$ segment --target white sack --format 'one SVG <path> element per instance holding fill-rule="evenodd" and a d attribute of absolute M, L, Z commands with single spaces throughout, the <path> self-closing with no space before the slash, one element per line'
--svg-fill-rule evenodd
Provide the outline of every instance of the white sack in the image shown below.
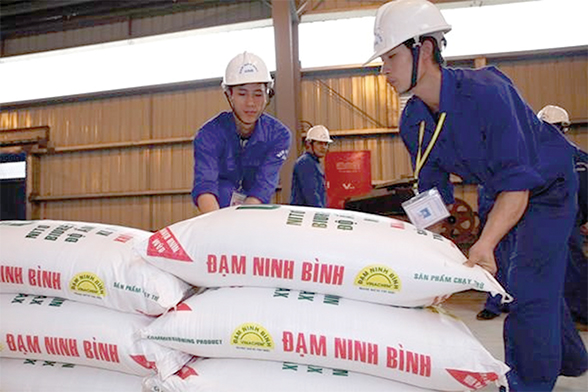
<path fill-rule="evenodd" d="M 125 313 L 105 308 L 52 297 L 5 294 L 0 294 L 0 357 L 7 358 L 33 359 L 63 362 L 106 369 L 140 376 L 144 376 L 159 371 L 164 378 L 178 371 L 192 357 L 183 353 L 140 338 L 136 334 L 138 330 L 150 324 L 155 318 L 137 314 Z"/>
<path fill-rule="evenodd" d="M 294 363 L 241 359 L 204 359 L 200 358 L 192 361 L 176 374 L 164 381 L 156 376 L 147 377 L 144 382 L 144 391 L 154 392 L 305 392 L 416 392 L 429 390 L 386 379 L 348 371 Z"/>
<path fill-rule="evenodd" d="M 471 333 L 463 322 L 434 308 L 416 309 L 395 307 L 317 294 L 279 289 L 241 287 L 212 289 L 191 297 L 141 331 L 141 335 L 165 346 L 203 357 L 226 358 L 245 358 L 292 362 L 348 370 L 382 377 L 422 387 L 450 391 L 462 391 L 468 388 L 479 389 L 496 380 L 502 382 L 509 367 L 494 358 Z"/>
<path fill-rule="evenodd" d="M 0 391 L 5 392 L 114 392 L 141 392 L 143 378 L 136 376 L 95 368 L 70 364 L 48 361 L 25 359 L 14 359 L 0 358 Z"/>
<path fill-rule="evenodd" d="M 147 263 L 132 249 L 136 242 L 147 239 L 152 233 L 136 229 L 95 223 L 38 220 L 34 221 L 0 221 L 0 293 L 22 293 L 60 297 L 128 312 L 158 315 L 180 302 L 191 287 L 176 277 Z"/>
<path fill-rule="evenodd" d="M 208 287 L 247 286 L 279 287 L 317 292 L 372 302 L 402 306 L 426 306 L 437 303 L 453 293 L 470 289 L 481 290 L 510 297 L 490 274 L 478 266 L 471 268 L 462 265 L 467 259 L 454 243 L 440 235 L 424 230 L 418 230 L 411 224 L 390 218 L 360 212 L 293 206 L 263 205 L 230 207 L 173 224 L 155 233 L 148 239 L 137 244 L 136 249 L 149 262 L 197 286 Z"/>

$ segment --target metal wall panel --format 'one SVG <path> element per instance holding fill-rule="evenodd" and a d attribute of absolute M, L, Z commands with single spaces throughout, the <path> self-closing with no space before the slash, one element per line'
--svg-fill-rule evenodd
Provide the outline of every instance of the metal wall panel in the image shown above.
<path fill-rule="evenodd" d="M 54 32 L 40 35 L 27 36 L 18 38 L 8 39 L 4 41 L 3 56 L 9 56 L 29 53 L 33 53 L 51 50 L 69 48 L 100 43 L 128 39 L 129 35 L 128 23 L 124 22 L 110 24 L 72 30 Z"/>
<path fill-rule="evenodd" d="M 588 151 L 588 124 L 583 124 L 579 126 L 574 126 L 566 133 L 566 137 L 571 141 L 578 146 L 584 151 Z"/>
<path fill-rule="evenodd" d="M 218 86 L 212 86 L 200 88 L 196 90 L 183 91 L 179 92 L 154 95 L 152 99 L 153 109 L 152 121 L 153 122 L 151 139 L 159 139 L 175 137 L 192 137 L 200 126 L 209 119 L 216 115 L 219 111 L 226 110 L 230 110 L 219 84 Z"/>
<path fill-rule="evenodd" d="M 394 90 L 387 85 L 383 76 L 376 74 L 330 76 L 322 74 L 304 74 L 301 84 L 302 118 L 303 122 L 314 125 L 323 124 L 330 130 L 345 130 L 383 128 L 396 128 L 398 124 L 398 97 Z"/>
<path fill-rule="evenodd" d="M 40 219 L 73 220 L 71 221 L 93 222 L 125 226 L 139 228 L 146 230 L 152 230 L 151 216 L 150 211 L 150 199 L 145 197 L 133 197 L 135 198 L 103 199 L 79 200 L 43 202 L 40 206 Z"/>
<path fill-rule="evenodd" d="M 242 2 L 241 4 L 221 5 L 201 10 L 183 12 L 147 18 L 134 19 L 132 22 L 132 37 L 146 36 L 210 27 L 238 23 L 248 21 L 271 18 L 271 8 L 262 2 Z"/>
<path fill-rule="evenodd" d="M 582 51 L 576 54 L 559 56 L 534 58 L 522 58 L 511 60 L 489 60 L 489 64 L 496 65 L 511 78 L 523 96 L 536 112 L 549 103 L 564 107 L 570 114 L 572 120 L 588 121 L 588 52 Z"/>
<path fill-rule="evenodd" d="M 122 22 L 100 24 L 95 26 L 23 37 L 8 39 L 3 42 L 3 51 L 2 56 L 9 56 L 102 43 L 154 35 L 236 23 L 271 18 L 271 8 L 262 1 L 256 2 L 244 2 L 237 4 L 225 5 L 221 2 L 216 6 L 194 11 L 187 11 L 164 15 L 132 19 Z"/>
<path fill-rule="evenodd" d="M 150 230 L 154 231 L 178 221 L 184 220 L 197 215 L 197 209 L 193 204 L 190 195 L 174 195 L 172 196 L 159 196 L 151 198 L 150 214 L 151 220 L 150 226 L 145 226 Z"/>

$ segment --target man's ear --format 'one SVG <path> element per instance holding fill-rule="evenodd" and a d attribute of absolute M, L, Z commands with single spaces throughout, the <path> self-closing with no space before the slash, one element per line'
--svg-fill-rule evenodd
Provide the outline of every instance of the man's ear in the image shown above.
<path fill-rule="evenodd" d="M 425 39 L 421 44 L 420 55 L 422 57 L 429 59 L 429 58 L 434 60 L 434 46 L 433 42 L 429 39 Z"/>

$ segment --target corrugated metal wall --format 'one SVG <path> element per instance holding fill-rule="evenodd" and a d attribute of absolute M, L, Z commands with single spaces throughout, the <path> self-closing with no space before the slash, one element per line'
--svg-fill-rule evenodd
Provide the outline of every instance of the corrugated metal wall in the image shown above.
<path fill-rule="evenodd" d="M 268 5 L 261 1 L 252 2 L 246 1 L 235 4 L 218 4 L 204 9 L 143 18 L 130 19 L 126 21 L 99 25 L 90 27 L 55 32 L 39 35 L 19 37 L 5 40 L 2 44 L 2 56 L 8 56 L 81 46 L 175 32 L 243 22 L 271 18 L 271 9 Z"/>
<path fill-rule="evenodd" d="M 543 56 L 536 58 L 501 59 L 489 60 L 488 64 L 497 66 L 512 79 L 521 93 L 536 112 L 549 103 L 566 108 L 572 121 L 588 122 L 588 64 L 587 59 L 588 55 L 585 50 L 578 53 L 556 56 Z"/>
<path fill-rule="evenodd" d="M 49 125 L 52 150 L 40 150 L 32 161 L 38 162 L 32 188 L 36 218 L 70 219 L 118 224 L 155 230 L 173 222 L 194 216 L 196 212 L 189 195 L 192 184 L 193 161 L 191 139 L 201 124 L 221 110 L 227 110 L 227 105 L 217 83 L 207 83 L 191 89 L 52 105 L 0 111 L 0 130 Z M 336 139 L 332 151 L 355 150 L 370 150 L 372 158 L 372 177 L 375 183 L 398 179 L 411 174 L 409 157 L 397 133 L 398 113 L 398 98 L 374 69 L 305 73 L 302 79 L 302 117 L 304 128 L 321 123 L 330 128 Z M 569 57 L 570 63 L 553 59 L 545 60 L 556 75 L 557 85 L 544 76 L 544 61 L 537 63 L 534 57 L 507 63 L 503 69 L 518 82 L 516 75 L 524 75 L 525 80 L 519 86 L 522 94 L 540 107 L 543 102 L 554 103 L 554 97 L 568 97 L 573 117 L 581 118 L 581 109 L 586 107 L 586 91 L 579 90 L 578 84 L 586 83 L 587 55 Z M 570 138 L 588 151 L 588 129 L 583 126 L 574 128 L 569 134 Z M 475 186 L 467 186 L 456 189 L 456 195 L 476 208 Z M 551 83 L 557 94 L 552 94 L 552 88 L 537 89 L 535 84 Z M 280 203 L 279 193 L 275 200 Z"/>

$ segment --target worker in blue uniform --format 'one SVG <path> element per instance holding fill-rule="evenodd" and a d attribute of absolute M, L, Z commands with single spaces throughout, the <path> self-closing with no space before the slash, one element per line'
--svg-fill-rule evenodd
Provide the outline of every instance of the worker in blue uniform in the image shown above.
<path fill-rule="evenodd" d="M 566 273 L 564 292 L 564 297 L 569 308 L 574 321 L 585 326 L 588 324 L 588 260 L 584 252 L 583 247 L 586 238 L 588 211 L 588 154 L 576 145 L 572 144 L 574 151 L 574 160 L 576 173 L 579 181 L 578 202 L 579 208 L 577 213 L 575 225 L 568 243 L 570 252 Z M 553 125 L 563 133 L 567 133 L 571 124 L 568 112 L 564 108 L 554 105 L 547 105 L 538 112 L 538 117 L 545 122 Z"/>
<path fill-rule="evenodd" d="M 290 204 L 323 208 L 326 207 L 326 190 L 325 175 L 321 160 L 326 156 L 329 146 L 333 141 L 330 137 L 328 129 L 322 125 L 318 125 L 310 128 L 306 134 L 305 143 L 305 151 L 296 161 L 293 170 L 291 196 Z"/>
<path fill-rule="evenodd" d="M 451 29 L 437 8 L 427 0 L 397 0 L 381 5 L 376 15 L 374 31 L 374 53 L 368 62 L 378 57 L 383 60 L 382 71 L 388 83 L 399 93 L 412 92 L 412 96 L 402 113 L 400 133 L 413 161 L 419 192 L 432 198 L 439 194 L 447 205 L 453 202 L 453 187 L 450 181 L 450 173 L 460 176 L 465 183 L 482 184 L 485 190 L 495 201 L 479 239 L 470 249 L 466 265 L 478 265 L 492 273 L 496 272 L 494 250 L 502 238 L 510 231 L 515 236 L 507 273 L 507 287 L 514 298 L 504 324 L 505 358 L 511 369 L 507 375 L 510 391 L 551 391 L 559 375 L 579 376 L 588 369 L 588 356 L 563 298 L 563 290 L 568 240 L 575 220 L 577 183 L 570 146 L 558 130 L 539 120 L 531 108 L 520 96 L 512 82 L 495 67 L 476 70 L 444 68 L 441 50 L 445 43 L 444 34 Z"/>
<path fill-rule="evenodd" d="M 273 93 L 273 81 L 263 60 L 252 53 L 244 52 L 233 58 L 227 66 L 222 85 L 223 90 L 232 111 L 222 112 L 202 126 L 193 141 L 194 153 L 194 178 L 192 196 L 194 203 L 202 214 L 232 205 L 269 203 L 278 185 L 280 169 L 288 156 L 291 140 L 291 131 L 276 118 L 264 113 Z"/>

